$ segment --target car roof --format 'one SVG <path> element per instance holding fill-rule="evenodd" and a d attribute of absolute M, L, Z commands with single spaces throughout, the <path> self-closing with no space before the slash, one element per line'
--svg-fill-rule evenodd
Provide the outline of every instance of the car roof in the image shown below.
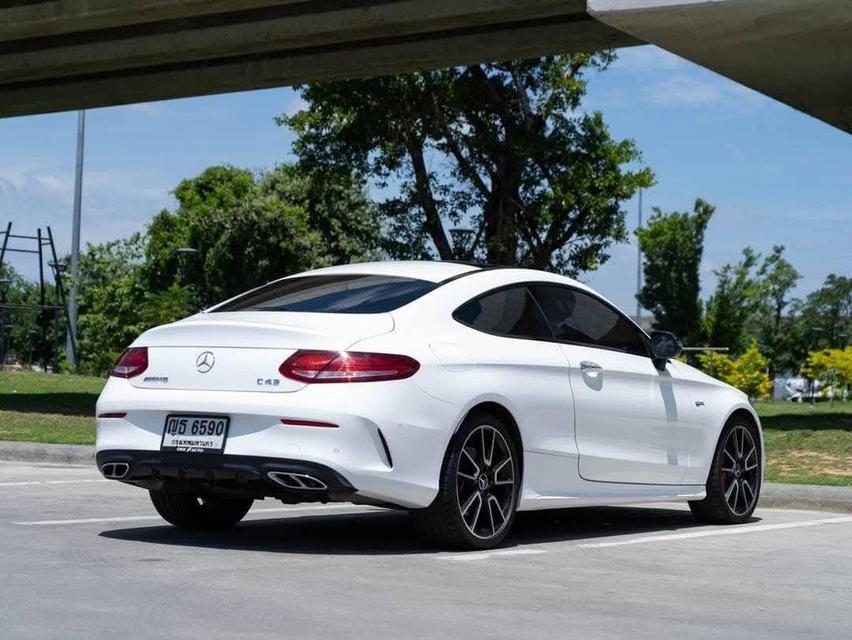
<path fill-rule="evenodd" d="M 362 274 L 396 276 L 424 280 L 438 283 L 465 274 L 481 270 L 480 266 L 464 263 L 437 261 L 384 261 L 374 262 L 356 263 L 322 268 L 296 274 L 295 277 L 321 275 L 348 274 Z"/>

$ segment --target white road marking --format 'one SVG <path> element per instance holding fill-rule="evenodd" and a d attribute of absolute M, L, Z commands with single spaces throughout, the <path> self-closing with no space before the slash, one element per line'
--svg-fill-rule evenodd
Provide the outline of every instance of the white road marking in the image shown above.
<path fill-rule="evenodd" d="M 498 551 L 478 553 L 472 553 L 452 555 L 440 555 L 435 557 L 441 560 L 451 560 L 464 562 L 488 559 L 494 557 L 532 555 L 538 555 L 546 553 L 546 550 L 522 548 L 520 549 L 510 549 Z"/>
<path fill-rule="evenodd" d="M 159 515 L 141 515 L 139 516 L 123 516 L 96 518 L 56 520 L 26 521 L 14 522 L 15 525 L 29 526 L 90 524 L 95 523 L 146 521 L 163 520 Z M 331 513 L 337 513 L 342 510 L 347 511 L 355 510 L 359 512 L 365 512 L 379 510 L 368 507 L 364 507 L 356 505 L 318 506 L 269 508 L 251 510 L 248 515 L 272 513 L 292 513 L 297 514 L 310 511 L 325 511 Z"/>
<path fill-rule="evenodd" d="M 761 525 L 742 525 L 734 527 L 727 526 L 722 528 L 717 528 L 674 534 L 650 536 L 615 541 L 594 543 L 586 543 L 575 546 L 588 549 L 597 548 L 604 548 L 660 542 L 666 542 L 708 537 L 754 533 L 835 524 L 852 523 L 852 516 L 839 517 Z"/>
<path fill-rule="evenodd" d="M 30 486 L 35 485 L 52 485 L 67 484 L 90 483 L 115 483 L 115 481 L 104 479 L 82 479 L 78 480 L 52 480 L 30 481 L 8 482 L 0 482 L 0 487 Z"/>

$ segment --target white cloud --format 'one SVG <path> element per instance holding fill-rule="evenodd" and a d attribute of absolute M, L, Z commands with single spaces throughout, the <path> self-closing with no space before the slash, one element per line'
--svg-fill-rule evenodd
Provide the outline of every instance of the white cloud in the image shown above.
<path fill-rule="evenodd" d="M 689 68 L 693 64 L 674 54 L 655 46 L 648 45 L 644 46 L 626 47 L 618 50 L 617 58 L 610 68 L 614 70 L 624 69 L 631 70 L 647 70 L 651 71 L 665 69 Z"/>
<path fill-rule="evenodd" d="M 163 102 L 145 102 L 141 103 L 136 103 L 123 106 L 128 110 L 137 112 L 146 115 L 160 115 L 164 110 Z"/>
<path fill-rule="evenodd" d="M 84 173 L 84 185 L 81 235 L 84 246 L 86 242 L 96 243 L 129 236 L 133 232 L 142 230 L 152 216 L 160 209 L 171 204 L 167 189 L 156 186 L 144 171 L 92 170 Z M 34 169 L 20 170 L 0 168 L 0 225 L 4 228 L 10 220 L 16 232 L 28 235 L 33 234 L 40 227 L 44 233 L 51 226 L 59 254 L 67 252 L 70 246 L 73 199 L 73 175 L 57 175 L 50 173 L 40 173 Z M 37 259 L 25 254 L 12 254 L 12 265 L 27 277 L 34 278 L 38 272 Z"/>
<path fill-rule="evenodd" d="M 309 103 L 298 94 L 294 94 L 285 106 L 285 112 L 287 116 L 292 116 L 308 107 Z"/>
<path fill-rule="evenodd" d="M 666 107 L 677 108 L 681 107 L 694 108 L 721 105 L 740 110 L 752 111 L 759 105 L 758 94 L 730 80 L 708 74 L 684 73 L 669 76 L 662 80 L 642 88 L 641 94 L 644 101 Z"/>

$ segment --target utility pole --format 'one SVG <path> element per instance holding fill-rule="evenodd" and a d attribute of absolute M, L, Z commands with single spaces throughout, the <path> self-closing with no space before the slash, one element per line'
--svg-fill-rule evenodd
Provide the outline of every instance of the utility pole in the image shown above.
<path fill-rule="evenodd" d="M 637 297 L 636 308 L 636 320 L 637 324 L 641 324 L 641 304 L 639 301 L 638 296 L 642 286 L 642 252 L 641 245 L 637 234 L 637 262 L 636 285 L 636 293 Z M 642 228 L 643 220 L 643 191 L 640 187 L 639 191 L 638 212 L 638 223 L 637 230 Z"/>
<path fill-rule="evenodd" d="M 78 116 L 75 185 L 73 211 L 71 259 L 71 284 L 68 303 L 68 315 L 70 332 L 67 338 L 66 354 L 71 367 L 77 367 L 77 356 L 73 346 L 77 344 L 77 303 L 79 268 L 81 213 L 84 150 L 85 128 L 85 110 L 79 110 Z"/>

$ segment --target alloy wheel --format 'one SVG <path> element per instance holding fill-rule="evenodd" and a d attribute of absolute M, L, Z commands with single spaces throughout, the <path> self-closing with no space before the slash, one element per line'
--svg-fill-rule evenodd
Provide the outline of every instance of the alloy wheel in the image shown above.
<path fill-rule="evenodd" d="M 473 430 L 467 437 L 463 446 L 457 470 L 457 503 L 464 524 L 473 536 L 485 540 L 493 538 L 502 532 L 508 523 L 514 507 L 516 489 L 515 478 L 515 465 L 512 450 L 505 438 L 495 427 L 482 425 Z"/>
<path fill-rule="evenodd" d="M 760 456 L 753 436 L 749 429 L 743 426 L 736 426 L 728 433 L 724 446 L 721 473 L 721 482 L 725 500 L 732 513 L 739 516 L 748 513 L 753 506 L 757 498 L 760 479 Z"/>

